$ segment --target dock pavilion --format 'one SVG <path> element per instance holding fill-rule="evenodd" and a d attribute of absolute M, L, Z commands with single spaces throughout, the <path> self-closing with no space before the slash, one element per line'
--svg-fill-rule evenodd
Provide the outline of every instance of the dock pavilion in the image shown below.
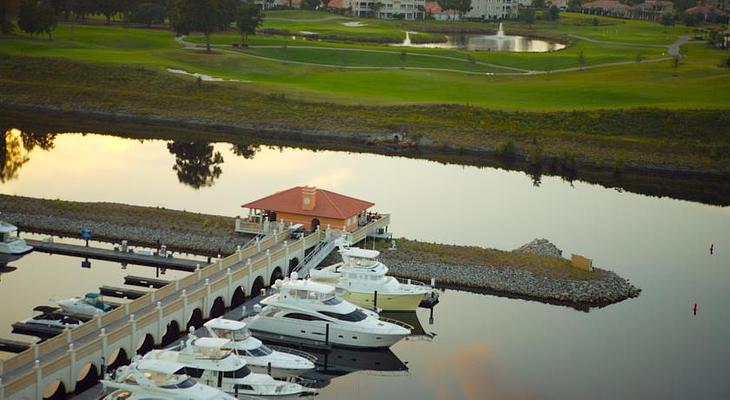
<path fill-rule="evenodd" d="M 310 230 L 334 228 L 350 232 L 367 223 L 371 214 L 367 210 L 372 207 L 374 203 L 319 188 L 306 186 L 297 186 L 242 205 L 249 210 L 248 218 L 244 221 L 237 220 L 237 231 L 266 233 L 272 223 L 301 224 L 304 230 Z"/>

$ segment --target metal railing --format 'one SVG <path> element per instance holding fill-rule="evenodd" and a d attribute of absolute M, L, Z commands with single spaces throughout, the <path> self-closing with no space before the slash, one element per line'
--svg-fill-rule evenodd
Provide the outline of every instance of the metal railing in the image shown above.
<path fill-rule="evenodd" d="M 381 321 L 386 322 L 397 325 L 406 329 L 407 329 L 412 332 L 414 330 L 414 326 L 398 320 L 380 316 L 379 319 Z"/>
<path fill-rule="evenodd" d="M 307 359 L 313 363 L 317 363 L 317 357 L 310 353 L 283 346 L 267 345 L 267 347 L 273 350 L 298 356 Z"/>

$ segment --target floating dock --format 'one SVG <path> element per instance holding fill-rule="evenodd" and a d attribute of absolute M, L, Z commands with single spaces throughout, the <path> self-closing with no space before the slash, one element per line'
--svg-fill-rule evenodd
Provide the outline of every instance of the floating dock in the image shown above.
<path fill-rule="evenodd" d="M 31 347 L 31 343 L 22 342 L 13 340 L 5 339 L 0 339 L 0 352 L 21 353 Z"/>
<path fill-rule="evenodd" d="M 105 285 L 99 288 L 102 295 L 120 298 L 126 298 L 134 300 L 143 296 L 148 293 L 146 291 L 110 286 Z"/>
<path fill-rule="evenodd" d="M 165 286 L 170 283 L 170 281 L 161 279 L 128 275 L 124 277 L 124 284 L 127 285 L 137 286 L 149 288 L 150 287 L 157 289 Z"/>
<path fill-rule="evenodd" d="M 156 267 L 189 272 L 195 271 L 196 267 L 201 264 L 206 264 L 199 261 L 153 255 L 139 254 L 131 252 L 116 251 L 112 249 L 105 249 L 80 245 L 42 241 L 38 240 L 26 239 L 28 245 L 33 246 L 34 250 L 47 253 L 89 258 L 93 259 Z"/>
<path fill-rule="evenodd" d="M 65 330 L 62 328 L 31 323 L 17 322 L 12 325 L 12 333 L 38 337 L 42 339 L 47 339 L 58 335 Z"/>

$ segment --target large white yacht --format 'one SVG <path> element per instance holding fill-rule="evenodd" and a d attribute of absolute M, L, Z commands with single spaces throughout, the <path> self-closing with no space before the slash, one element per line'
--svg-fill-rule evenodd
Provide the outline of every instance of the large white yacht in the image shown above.
<path fill-rule="evenodd" d="M 310 275 L 311 279 L 326 284 L 333 285 L 336 289 L 336 294 L 344 299 L 362 307 L 371 308 L 376 307 L 385 311 L 415 311 L 425 297 L 436 295 L 431 288 L 420 282 L 412 280 L 400 280 L 391 276 L 387 276 L 388 268 L 376 258 L 381 254 L 377 251 L 350 247 L 343 247 L 339 251 L 343 261 L 327 267 L 311 270 Z"/>
<path fill-rule="evenodd" d="M 265 306 L 258 314 L 248 320 L 248 326 L 254 333 L 261 332 L 269 335 L 295 337 L 320 342 L 326 342 L 336 345 L 364 348 L 386 348 L 397 342 L 411 333 L 411 326 L 392 320 L 381 318 L 374 312 L 360 308 L 336 296 L 334 287 L 309 280 L 299 280 L 295 271 L 290 278 L 275 281 L 274 287 L 278 292 L 260 302 Z"/>
<path fill-rule="evenodd" d="M 239 357 L 244 358 L 248 366 L 253 372 L 268 373 L 276 378 L 285 378 L 291 376 L 299 376 L 306 372 L 314 369 L 316 358 L 310 354 L 291 349 L 273 349 L 265 345 L 258 339 L 252 336 L 244 322 L 220 318 L 216 318 L 206 322 L 204 326 L 209 336 L 216 338 L 223 338 L 231 341 L 223 347 L 234 349 Z"/>
<path fill-rule="evenodd" d="M 185 365 L 188 372 L 197 376 L 201 382 L 218 388 L 237 397 L 241 395 L 252 396 L 262 398 L 293 399 L 317 394 L 316 390 L 305 387 L 293 381 L 279 381 L 266 374 L 253 373 L 246 365 L 246 361 L 231 350 L 229 340 L 220 338 L 200 338 L 190 335 L 185 347 L 179 350 L 153 350 L 145 355 L 145 360 L 166 361 Z"/>
<path fill-rule="evenodd" d="M 200 383 L 186 375 L 178 373 L 185 367 L 178 363 L 155 360 L 139 360 L 133 362 L 129 365 L 118 368 L 113 377 L 107 376 L 101 382 L 105 390 L 109 388 L 118 390 L 112 393 L 115 399 L 128 399 L 133 395 L 139 399 L 176 399 L 205 400 L 235 400 L 235 398 L 215 388 Z"/>
<path fill-rule="evenodd" d="M 17 227 L 4 221 L 0 221 L 0 253 L 7 254 L 24 254 L 29 252 L 34 248 L 30 246 L 22 239 L 12 235 L 17 231 Z"/>

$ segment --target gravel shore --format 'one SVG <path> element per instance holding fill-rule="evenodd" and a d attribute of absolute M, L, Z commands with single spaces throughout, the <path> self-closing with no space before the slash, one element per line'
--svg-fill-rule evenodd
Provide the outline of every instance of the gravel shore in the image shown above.
<path fill-rule="evenodd" d="M 432 277 L 441 285 L 458 286 L 481 289 L 511 297 L 517 297 L 553 303 L 558 303 L 576 306 L 603 306 L 638 296 L 641 290 L 613 272 L 595 268 L 589 277 L 582 279 L 561 278 L 537 273 L 532 271 L 505 266 L 475 265 L 461 265 L 430 261 L 425 258 L 421 259 L 410 252 L 402 252 L 398 250 L 385 250 L 380 257 L 381 261 L 387 265 L 393 275 L 429 282 Z M 557 248 L 545 240 L 550 255 L 554 254 Z"/>

